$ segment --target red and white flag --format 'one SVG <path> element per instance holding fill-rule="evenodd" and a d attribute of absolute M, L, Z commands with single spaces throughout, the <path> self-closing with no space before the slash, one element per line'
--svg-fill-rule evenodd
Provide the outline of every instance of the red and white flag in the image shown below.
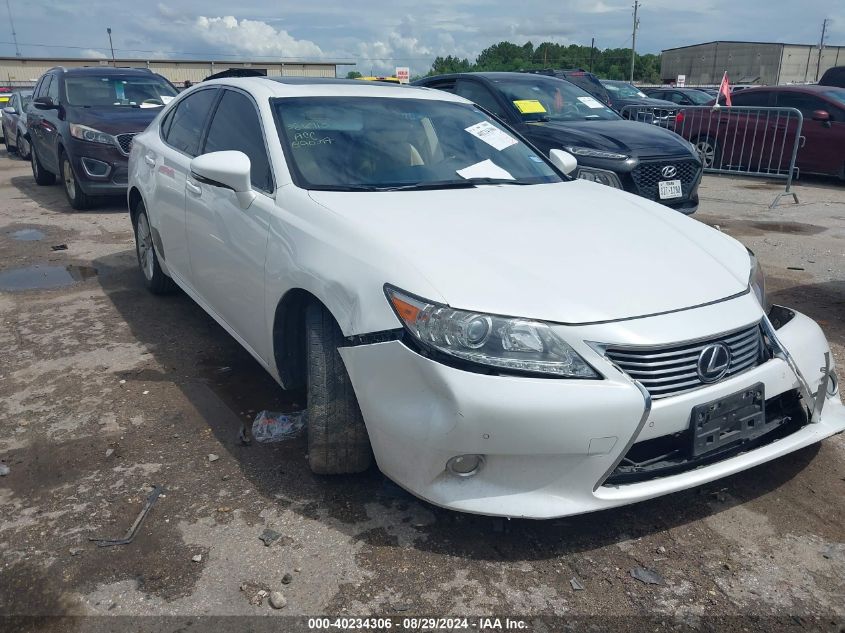
<path fill-rule="evenodd" d="M 727 72 L 725 71 L 719 87 L 719 96 L 724 96 L 725 100 L 725 106 L 732 107 L 731 98 L 730 86 L 729 82 Z"/>

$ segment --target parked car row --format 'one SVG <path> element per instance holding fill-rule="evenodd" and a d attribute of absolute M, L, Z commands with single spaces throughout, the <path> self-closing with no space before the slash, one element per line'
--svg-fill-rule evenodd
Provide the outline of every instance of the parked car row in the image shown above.
<path fill-rule="evenodd" d="M 2 106 L 0 123 L 2 127 L 2 133 L 3 141 L 8 151 L 18 154 L 22 159 L 29 160 L 29 140 L 26 109 L 31 99 L 32 91 L 15 91 L 8 95 L 8 99 Z"/>
<path fill-rule="evenodd" d="M 126 190 L 140 275 L 154 295 L 179 287 L 236 339 L 283 387 L 306 389 L 308 461 L 315 474 L 356 474 L 375 462 L 386 475 L 421 498 L 458 511 L 540 519 L 614 507 L 697 486 L 775 459 L 845 429 L 845 414 L 827 341 L 818 326 L 800 313 L 768 304 L 762 271 L 754 255 L 733 238 L 671 210 L 693 211 L 702 166 L 691 144 L 666 128 L 624 120 L 594 96 L 559 78 L 525 73 L 461 74 L 428 78 L 416 86 L 314 78 L 226 78 L 204 82 L 179 93 L 151 72 L 99 69 L 51 70 L 40 79 L 28 108 L 33 174 L 42 185 L 60 175 L 71 203 L 78 209 L 95 194 Z"/>

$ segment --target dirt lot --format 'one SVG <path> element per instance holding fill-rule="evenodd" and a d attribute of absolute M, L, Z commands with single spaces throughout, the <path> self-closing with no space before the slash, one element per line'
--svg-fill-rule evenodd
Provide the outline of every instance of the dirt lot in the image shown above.
<path fill-rule="evenodd" d="M 0 620 L 0 630 L 19 630 L 181 630 L 254 630 L 270 621 L 279 632 L 307 624 L 291 619 L 202 619 L 212 616 L 507 616 L 524 618 L 528 630 L 593 629 L 843 630 L 845 610 L 845 437 L 841 436 L 717 484 L 618 510 L 549 522 L 512 521 L 457 514 L 416 501 L 374 470 L 362 476 L 329 479 L 309 474 L 303 440 L 245 446 L 237 439 L 241 426 L 261 410 L 295 410 L 303 404 L 301 393 L 283 393 L 240 347 L 184 294 L 156 299 L 144 291 L 136 266 L 129 222 L 120 199 L 85 213 L 72 213 L 59 187 L 36 187 L 28 164 L 0 153 L 0 460 L 11 472 L 0 479 L 0 615 L 105 617 Z M 754 249 L 767 271 L 773 298 L 821 321 L 841 368 L 845 362 L 845 184 L 815 180 L 796 187 L 802 203 L 766 208 L 782 185 L 753 180 L 706 177 L 699 220 L 719 226 Z M 133 522 L 154 484 L 165 489 L 132 544 L 99 549 L 88 537 L 120 537 Z M 630 576 L 636 566 L 657 571 L 664 583 L 646 584 Z M 273 610 L 261 592 L 280 590 L 288 600 L 285 609 Z M 268 546 L 258 539 L 267 528 L 281 535 Z M 186 616 L 139 620 L 136 615 Z"/>

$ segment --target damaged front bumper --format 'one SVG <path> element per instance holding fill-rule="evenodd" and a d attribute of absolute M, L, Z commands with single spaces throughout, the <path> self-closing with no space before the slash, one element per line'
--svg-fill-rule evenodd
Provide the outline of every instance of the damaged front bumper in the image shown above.
<path fill-rule="evenodd" d="M 838 395 L 827 395 L 822 370 L 830 349 L 818 325 L 799 313 L 776 331 L 776 340 L 785 352 L 728 379 L 675 396 L 652 401 L 644 387 L 633 381 L 586 341 L 628 342 L 656 344 L 695 339 L 759 321 L 763 316 L 755 298 L 746 295 L 725 302 L 679 313 L 615 323 L 566 327 L 566 337 L 577 351 L 604 375 L 604 380 L 570 380 L 482 374 L 459 369 L 422 356 L 397 340 L 341 348 L 341 353 L 356 392 L 379 468 L 391 479 L 414 494 L 437 505 L 466 512 L 513 517 L 548 518 L 572 515 L 636 502 L 710 482 L 766 462 L 845 430 L 845 410 Z M 785 429 L 714 460 L 687 463 L 643 481 L 624 483 L 615 475 L 624 459 L 649 441 L 683 437 L 689 430 L 693 407 L 728 397 L 757 384 L 763 384 L 767 403 L 779 398 L 807 403 Z M 450 460 L 463 455 L 480 456 L 479 467 L 469 476 L 446 467 Z"/>

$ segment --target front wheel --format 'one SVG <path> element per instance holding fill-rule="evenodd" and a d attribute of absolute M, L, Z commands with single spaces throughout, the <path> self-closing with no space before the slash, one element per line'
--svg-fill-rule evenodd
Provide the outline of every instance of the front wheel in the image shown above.
<path fill-rule="evenodd" d="M 710 137 L 702 136 L 695 140 L 694 144 L 701 157 L 702 163 L 704 168 L 718 168 L 720 165 L 720 150 L 716 141 Z"/>
<path fill-rule="evenodd" d="M 366 470 L 372 464 L 372 452 L 368 435 L 354 390 L 338 350 L 345 342 L 342 332 L 329 311 L 322 305 L 315 303 L 307 307 L 305 316 L 307 367 L 307 413 L 308 457 L 311 470 L 318 474 L 334 474 L 357 473 Z"/>
<path fill-rule="evenodd" d="M 31 166 L 34 179 L 36 183 L 41 186 L 47 186 L 55 184 L 55 175 L 52 173 L 45 170 L 38 158 L 34 147 L 30 147 L 30 152 Z"/>
<path fill-rule="evenodd" d="M 62 153 L 60 159 L 61 171 L 64 188 L 68 201 L 72 208 L 76 210 L 84 210 L 90 208 L 93 199 L 84 193 L 80 186 L 74 171 L 69 157 L 66 153 Z"/>
<path fill-rule="evenodd" d="M 152 294 L 166 294 L 173 291 L 175 287 L 173 280 L 163 272 L 159 264 L 152 237 L 152 233 L 144 203 L 139 201 L 136 206 L 134 227 L 136 244 L 136 253 L 139 265 L 144 278 L 145 285 Z"/>
<path fill-rule="evenodd" d="M 28 141 L 18 132 L 16 139 L 16 148 L 18 156 L 23 160 L 30 160 L 30 150 Z"/>

